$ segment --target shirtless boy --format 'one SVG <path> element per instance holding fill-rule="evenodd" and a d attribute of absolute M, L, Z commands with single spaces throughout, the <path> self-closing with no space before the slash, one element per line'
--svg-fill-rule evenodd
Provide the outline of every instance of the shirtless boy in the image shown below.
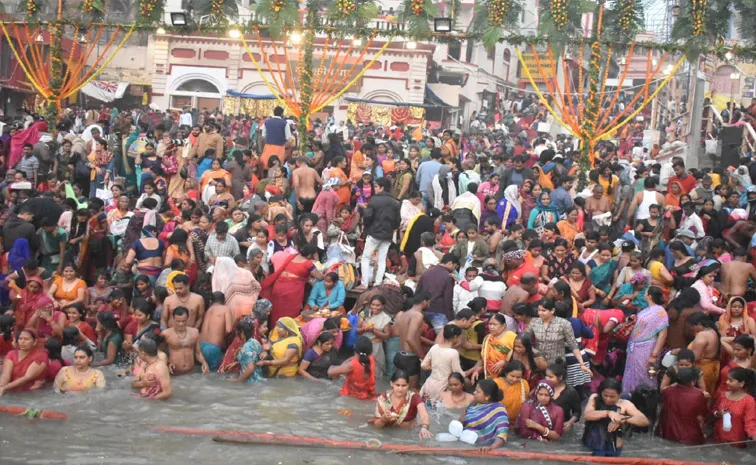
<path fill-rule="evenodd" d="M 189 311 L 188 326 L 195 328 L 201 327 L 205 309 L 204 299 L 200 295 L 190 292 L 189 279 L 186 275 L 178 275 L 173 279 L 175 294 L 166 298 L 164 302 L 164 310 L 161 315 L 160 328 L 170 328 L 174 326 L 174 322 L 172 321 L 173 311 L 179 307 L 184 307 Z"/>
<path fill-rule="evenodd" d="M 306 157 L 298 157 L 296 160 L 296 167 L 292 173 L 292 186 L 296 194 L 297 208 L 297 212 L 311 212 L 317 196 L 316 188 L 318 184 L 323 184 L 322 180 L 317 171 L 309 166 L 308 166 Z"/>
<path fill-rule="evenodd" d="M 744 296 L 748 286 L 748 280 L 749 278 L 756 282 L 756 267 L 747 261 L 748 252 L 743 247 L 736 247 L 732 252 L 733 261 L 723 263 L 720 271 L 721 279 L 721 289 L 723 296 L 723 301 L 728 302 L 730 297 L 737 296 Z"/>
<path fill-rule="evenodd" d="M 174 375 L 185 374 L 191 372 L 195 364 L 195 359 L 201 366 L 203 374 L 208 373 L 209 367 L 202 354 L 199 342 L 199 330 L 195 328 L 188 326 L 189 314 L 189 310 L 185 307 L 177 307 L 172 311 L 173 317 L 173 326 L 162 333 L 169 350 L 169 355 L 168 360 Z"/>
<path fill-rule="evenodd" d="M 419 390 L 419 380 L 421 360 L 425 357 L 425 350 L 422 343 L 421 338 L 424 321 L 422 312 L 427 308 L 430 302 L 430 297 L 429 293 L 419 292 L 412 300 L 412 307 L 406 311 L 401 312 L 396 316 L 395 321 L 391 328 L 391 335 L 400 337 L 400 349 L 393 360 L 396 369 L 406 371 L 409 376 L 410 389 Z"/>
<path fill-rule="evenodd" d="M 213 303 L 205 314 L 203 320 L 199 338 L 200 349 L 204 358 L 207 362 L 210 370 L 216 371 L 222 362 L 224 351 L 224 340 L 226 335 L 232 332 L 235 319 L 233 312 L 230 307 L 225 305 L 225 297 L 223 293 L 219 292 L 213 292 Z"/>
<path fill-rule="evenodd" d="M 148 338 L 144 338 L 140 343 L 139 348 L 139 357 L 144 363 L 144 368 L 137 379 L 132 382 L 132 388 L 140 390 L 140 396 L 160 400 L 164 400 L 169 399 L 172 395 L 172 388 L 169 370 L 165 363 L 160 359 L 156 342 Z"/>

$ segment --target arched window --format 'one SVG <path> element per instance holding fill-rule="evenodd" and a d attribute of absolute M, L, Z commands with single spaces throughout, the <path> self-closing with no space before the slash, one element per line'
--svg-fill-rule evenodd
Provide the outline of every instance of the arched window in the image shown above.
<path fill-rule="evenodd" d="M 181 84 L 176 90 L 178 91 L 191 92 L 216 93 L 220 93 L 217 87 L 211 83 L 205 80 L 201 79 L 191 79 Z"/>

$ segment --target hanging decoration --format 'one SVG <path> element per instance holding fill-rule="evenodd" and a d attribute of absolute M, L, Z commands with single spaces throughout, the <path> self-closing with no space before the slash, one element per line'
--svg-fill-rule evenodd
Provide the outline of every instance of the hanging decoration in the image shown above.
<path fill-rule="evenodd" d="M 378 11 L 378 7 L 375 2 L 371 1 L 343 0 L 338 0 L 332 3 L 327 12 L 327 16 L 332 23 L 338 24 L 337 28 L 344 33 L 344 28 L 365 25 L 377 16 Z"/>
<path fill-rule="evenodd" d="M 522 10 L 521 4 L 516 0 L 488 0 L 477 2 L 473 14 L 473 18 L 469 29 L 472 34 L 482 34 L 482 41 L 485 47 L 490 50 L 504 37 L 506 28 L 519 23 L 519 17 Z"/>
<path fill-rule="evenodd" d="M 557 31 L 561 32 L 567 24 L 568 18 L 568 0 L 551 0 L 551 9 L 552 21 L 554 26 Z"/>
<path fill-rule="evenodd" d="M 401 8 L 400 21 L 405 27 L 404 36 L 413 40 L 424 40 L 430 38 L 433 33 L 432 24 L 437 11 L 437 7 L 432 0 L 405 0 Z"/>
<path fill-rule="evenodd" d="M 30 18 L 36 16 L 39 11 L 39 7 L 35 1 L 36 0 L 26 0 L 26 10 L 27 14 Z"/>
<path fill-rule="evenodd" d="M 255 11 L 257 19 L 266 24 L 267 31 L 272 38 L 280 38 L 284 29 L 302 26 L 302 22 L 299 13 L 299 5 L 297 0 L 259 0 Z"/>
<path fill-rule="evenodd" d="M 675 74 L 687 57 L 682 56 L 671 69 L 665 79 L 651 92 L 650 86 L 655 83 L 669 54 L 665 53 L 655 67 L 650 66 L 652 58 L 652 51 L 648 50 L 645 58 L 649 64 L 647 68 L 644 85 L 626 105 L 624 110 L 612 116 L 609 109 L 614 108 L 623 89 L 619 88 L 611 92 L 606 92 L 606 85 L 612 63 L 614 44 L 603 45 L 600 38 L 604 8 L 600 8 L 597 20 L 596 32 L 590 46 L 590 58 L 588 64 L 583 66 L 584 48 L 580 46 L 578 63 L 579 75 L 576 89 L 572 88 L 572 80 L 568 72 L 567 66 L 562 66 L 563 77 L 558 75 L 557 63 L 559 59 L 566 63 L 566 50 L 562 51 L 561 56 L 556 56 L 551 45 L 547 45 L 547 53 L 539 52 L 532 43 L 530 49 L 536 64 L 535 70 L 548 91 L 549 99 L 543 94 L 520 50 L 516 50 L 523 72 L 541 101 L 555 120 L 581 141 L 582 154 L 580 162 L 584 168 L 593 167 L 595 160 L 594 147 L 599 140 L 606 139 L 633 120 L 658 94 Z M 627 52 L 624 65 L 619 65 L 620 70 L 617 82 L 624 82 L 628 74 L 637 44 L 631 43 Z M 583 91 L 583 79 L 582 70 L 587 67 L 588 85 L 587 96 Z"/>
<path fill-rule="evenodd" d="M 335 4 L 336 8 L 342 17 L 348 17 L 355 13 L 357 6 L 355 0 L 337 0 Z"/>
<path fill-rule="evenodd" d="M 411 0 L 411 13 L 416 16 L 421 16 L 423 13 L 424 8 L 425 4 L 425 0 Z"/>
<path fill-rule="evenodd" d="M 139 0 L 139 9 L 138 7 L 139 15 L 137 21 L 139 23 L 152 25 L 161 19 L 163 12 L 163 2 L 159 0 Z"/>
<path fill-rule="evenodd" d="M 693 35 L 697 36 L 701 36 L 704 32 L 705 26 L 705 21 L 706 9 L 708 5 L 707 0 L 691 0 L 691 12 L 693 27 Z"/>
<path fill-rule="evenodd" d="M 635 0 L 624 0 L 619 2 L 618 3 L 619 10 L 618 17 L 618 24 L 620 28 L 623 32 L 630 32 L 633 27 L 635 12 Z"/>

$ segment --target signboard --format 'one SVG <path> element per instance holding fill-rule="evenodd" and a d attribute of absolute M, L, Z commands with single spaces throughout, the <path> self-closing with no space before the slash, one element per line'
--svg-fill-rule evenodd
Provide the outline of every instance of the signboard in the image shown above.
<path fill-rule="evenodd" d="M 746 77 L 744 80 L 744 87 L 742 97 L 745 98 L 756 99 L 756 77 Z"/>
<path fill-rule="evenodd" d="M 539 69 L 535 54 L 531 52 L 522 53 L 523 63 L 533 78 L 533 79 L 539 81 L 544 79 L 542 78 L 551 79 L 555 77 L 552 71 L 552 69 L 549 63 L 549 56 L 548 52 L 539 52 L 538 57 L 541 67 Z M 523 74 L 522 78 L 526 77 L 523 69 Z"/>

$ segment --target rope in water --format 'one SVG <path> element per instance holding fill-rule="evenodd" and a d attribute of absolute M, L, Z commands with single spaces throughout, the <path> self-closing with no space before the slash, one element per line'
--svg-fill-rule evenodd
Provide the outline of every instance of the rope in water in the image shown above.
<path fill-rule="evenodd" d="M 45 410 L 36 408 L 28 407 L 0 406 L 0 413 L 6 413 L 18 416 L 22 416 L 31 419 L 58 420 L 65 420 L 69 417 L 66 413 L 50 410 Z"/>

